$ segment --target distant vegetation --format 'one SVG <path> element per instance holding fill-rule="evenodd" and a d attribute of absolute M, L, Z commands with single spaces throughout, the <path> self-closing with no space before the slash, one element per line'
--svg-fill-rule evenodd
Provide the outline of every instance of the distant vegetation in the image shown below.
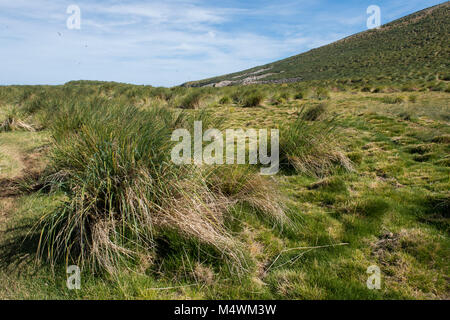
<path fill-rule="evenodd" d="M 267 74 L 261 81 L 273 81 L 287 79 L 298 78 L 304 81 L 313 80 L 325 80 L 336 79 L 338 84 L 361 84 L 372 90 L 375 83 L 408 83 L 415 80 L 418 85 L 431 81 L 436 81 L 434 86 L 439 84 L 439 80 L 444 80 L 450 77 L 449 72 L 450 50 L 448 38 L 450 31 L 450 3 L 446 2 L 438 6 L 426 9 L 382 26 L 380 29 L 363 32 L 333 43 L 290 58 L 240 72 L 185 84 L 189 86 L 202 86 L 228 80 L 235 80 L 244 79 L 254 72 L 258 72 L 258 77 Z"/>

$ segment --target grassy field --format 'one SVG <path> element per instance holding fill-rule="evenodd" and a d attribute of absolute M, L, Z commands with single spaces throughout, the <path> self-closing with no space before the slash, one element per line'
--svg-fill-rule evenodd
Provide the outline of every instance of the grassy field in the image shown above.
<path fill-rule="evenodd" d="M 449 299 L 450 118 L 448 80 L 437 80 L 439 87 L 428 81 L 414 88 L 373 84 L 369 89 L 362 83 L 308 82 L 298 84 L 216 88 L 156 88 L 109 83 L 75 82 L 55 87 L 0 87 L 0 299 L 351 299 Z M 193 120 L 204 120 L 204 127 L 233 128 L 280 128 L 282 168 L 274 177 L 260 177 L 256 168 L 236 166 L 173 167 L 167 159 L 171 131 L 176 128 L 191 128 Z M 82 264 L 82 289 L 70 291 L 66 287 L 66 264 Z M 366 268 L 378 265 L 382 272 L 382 290 L 368 290 Z"/>

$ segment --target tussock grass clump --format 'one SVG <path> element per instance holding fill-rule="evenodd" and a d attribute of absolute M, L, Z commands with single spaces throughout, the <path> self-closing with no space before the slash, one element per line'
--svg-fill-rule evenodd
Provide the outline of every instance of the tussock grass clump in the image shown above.
<path fill-rule="evenodd" d="M 405 121 L 411 121 L 413 118 L 413 116 L 411 112 L 407 111 L 402 111 L 404 112 L 399 113 L 400 120 L 401 119 Z"/>
<path fill-rule="evenodd" d="M 24 105 L 23 109 L 26 114 L 32 114 L 46 107 L 46 105 L 51 98 L 49 94 L 49 93 L 44 90 L 38 94 L 32 96 L 31 99 L 27 100 L 24 104 Z"/>
<path fill-rule="evenodd" d="M 384 87 L 382 86 L 379 86 L 375 87 L 372 91 L 372 93 L 380 93 L 384 92 Z"/>
<path fill-rule="evenodd" d="M 276 104 L 280 104 L 288 102 L 291 98 L 292 97 L 292 93 L 291 92 L 287 90 L 284 90 L 276 94 L 272 97 L 272 102 Z M 301 99 L 300 97 L 299 99 Z"/>
<path fill-rule="evenodd" d="M 404 102 L 404 99 L 401 97 L 396 97 L 386 96 L 381 99 L 382 102 L 386 104 L 400 104 Z"/>
<path fill-rule="evenodd" d="M 294 95 L 294 99 L 300 100 L 305 98 L 305 96 L 306 96 L 304 92 L 298 92 L 298 93 Z"/>
<path fill-rule="evenodd" d="M 350 152 L 346 154 L 348 155 L 347 156 L 351 161 L 352 163 L 357 164 L 361 164 L 363 159 L 363 155 L 362 152 Z"/>
<path fill-rule="evenodd" d="M 288 222 L 288 218 L 285 214 L 284 209 L 284 202 L 281 195 L 274 186 L 274 182 L 261 176 L 257 173 L 250 166 L 236 165 L 215 167 L 209 174 L 208 183 L 215 192 L 222 194 L 235 203 L 245 203 L 269 217 L 274 223 L 284 224 Z"/>
<path fill-rule="evenodd" d="M 320 121 L 309 122 L 304 119 L 304 109 L 302 109 L 294 122 L 283 125 L 280 129 L 280 160 L 281 164 L 291 167 L 297 172 L 316 177 L 322 177 L 330 173 L 337 167 L 341 167 L 348 171 L 353 170 L 352 163 L 341 149 L 337 141 L 337 136 L 335 119 L 331 119 Z"/>
<path fill-rule="evenodd" d="M 405 151 L 411 154 L 418 154 L 422 155 L 426 153 L 431 151 L 433 148 L 433 144 L 419 144 L 417 145 L 412 145 L 405 147 Z"/>
<path fill-rule="evenodd" d="M 445 83 L 441 82 L 434 82 L 427 85 L 427 86 L 430 91 L 434 91 L 439 92 L 439 91 L 443 92 L 448 88 Z"/>
<path fill-rule="evenodd" d="M 446 134 L 442 135 L 439 135 L 432 138 L 432 142 L 436 143 L 445 144 L 450 144 L 450 134 Z"/>
<path fill-rule="evenodd" d="M 230 97 L 231 97 L 233 103 L 238 105 L 242 104 L 245 96 L 245 92 L 243 88 L 240 87 L 236 87 L 231 93 Z"/>
<path fill-rule="evenodd" d="M 242 105 L 245 108 L 255 107 L 259 106 L 263 103 L 265 99 L 265 95 L 264 92 L 260 91 L 253 91 L 255 92 L 250 92 L 244 97 Z"/>
<path fill-rule="evenodd" d="M 239 106 L 244 107 L 254 107 L 258 106 L 262 104 L 266 97 L 266 93 L 263 89 L 259 89 L 252 86 L 248 87 L 237 87 L 232 90 L 230 94 L 230 97 L 233 103 Z"/>
<path fill-rule="evenodd" d="M 63 112 L 54 121 L 53 129 L 56 146 L 52 156 L 53 160 L 53 174 L 48 177 L 51 186 L 60 185 L 70 198 L 56 211 L 43 217 L 41 226 L 42 232 L 40 247 L 42 255 L 47 248 L 48 258 L 53 261 L 63 257 L 99 265 L 110 270 L 116 265 L 120 254 L 131 255 L 138 248 L 151 249 L 151 242 L 148 217 L 143 213 L 150 212 L 156 191 L 162 186 L 160 181 L 162 166 L 156 164 L 162 162 L 165 145 L 162 138 L 169 135 L 169 131 L 162 126 L 161 118 L 154 113 L 142 113 L 133 108 L 105 108 L 101 105 L 91 109 L 91 119 L 85 113 L 83 108 L 72 105 L 65 111 L 78 111 L 69 123 Z M 147 120 L 148 124 L 144 125 L 143 119 Z M 156 121 L 149 121 L 151 116 Z"/>
<path fill-rule="evenodd" d="M 87 262 L 112 272 L 123 257 L 135 257 L 140 254 L 151 252 L 154 247 L 154 235 L 158 228 L 174 228 L 184 235 L 195 237 L 202 241 L 216 246 L 238 261 L 232 249 L 232 241 L 220 225 L 220 217 L 227 203 L 224 197 L 209 191 L 196 171 L 173 166 L 168 158 L 170 147 L 170 135 L 181 119 L 165 110 L 158 109 L 142 112 L 133 107 L 106 108 L 101 106 L 96 110 L 91 110 L 91 118 L 79 117 L 83 124 L 73 132 L 64 118 L 59 120 L 63 123 L 54 125 L 56 145 L 53 155 L 53 174 L 49 176 L 50 184 L 59 185 L 68 193 L 69 199 L 56 211 L 42 219 L 41 255 L 46 248 L 52 261 L 62 258 L 71 258 L 83 264 Z"/>
<path fill-rule="evenodd" d="M 321 87 L 317 87 L 319 88 L 316 88 L 310 92 L 310 97 L 311 99 L 324 100 L 330 99 L 330 95 L 328 89 Z"/>
<path fill-rule="evenodd" d="M 232 103 L 232 99 L 228 96 L 227 95 L 223 96 L 219 101 L 219 104 L 224 105 Z"/>
<path fill-rule="evenodd" d="M 450 73 L 442 73 L 439 75 L 439 79 L 445 81 L 450 81 Z"/>
<path fill-rule="evenodd" d="M 190 93 L 182 100 L 180 108 L 183 109 L 196 109 L 200 108 L 202 99 L 204 98 L 204 93 L 200 91 L 194 91 Z"/>
<path fill-rule="evenodd" d="M 412 103 L 416 103 L 417 101 L 417 96 L 415 95 L 410 95 L 408 99 L 408 101 Z"/>
<path fill-rule="evenodd" d="M 321 103 L 313 106 L 312 106 L 306 110 L 307 111 L 302 114 L 304 120 L 311 121 L 316 121 L 320 119 L 326 112 L 327 108 L 327 106 L 325 103 Z"/>
<path fill-rule="evenodd" d="M 168 231 L 213 247 L 238 271 L 245 270 L 245 260 L 239 243 L 231 237 L 223 222 L 229 207 L 238 201 L 245 201 L 267 212 L 281 215 L 278 207 L 270 201 L 266 186 L 254 176 L 244 175 L 246 184 L 239 193 L 229 194 L 219 185 L 228 183 L 225 175 L 223 181 L 211 184 L 205 174 L 204 169 L 191 166 L 175 166 L 170 159 L 170 152 L 173 145 L 170 139 L 173 130 L 180 127 L 187 128 L 192 125 L 192 120 L 183 113 L 176 113 L 168 109 L 154 108 L 147 110 L 99 103 L 95 105 L 69 104 L 54 117 L 52 129 L 55 142 L 50 173 L 46 176 L 47 186 L 65 191 L 67 198 L 58 209 L 44 216 L 37 227 L 42 231 L 39 247 L 39 257 L 48 259 L 53 263 L 61 260 L 70 261 L 115 273 L 120 265 L 142 260 L 142 256 L 151 256 L 156 254 L 158 234 Z"/>

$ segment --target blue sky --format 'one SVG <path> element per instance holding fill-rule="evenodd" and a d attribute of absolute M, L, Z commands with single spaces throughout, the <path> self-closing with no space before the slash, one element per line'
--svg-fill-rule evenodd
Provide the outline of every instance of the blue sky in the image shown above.
<path fill-rule="evenodd" d="M 367 17 L 366 10 L 369 5 L 379 5 L 383 24 L 424 8 L 444 2 L 432 0 L 345 0 L 338 1 L 320 0 L 221 0 L 167 0 L 127 1 L 105 0 L 94 1 L 82 0 L 61 1 L 41 0 L 0 0 L 0 85 L 13 84 L 61 84 L 71 80 L 83 79 L 113 81 L 160 86 L 173 86 L 185 82 L 238 71 L 284 58 L 327 44 L 344 37 L 367 29 L 366 24 Z M 81 30 L 67 29 L 66 22 L 69 16 L 66 11 L 71 4 L 79 6 L 81 13 Z"/>

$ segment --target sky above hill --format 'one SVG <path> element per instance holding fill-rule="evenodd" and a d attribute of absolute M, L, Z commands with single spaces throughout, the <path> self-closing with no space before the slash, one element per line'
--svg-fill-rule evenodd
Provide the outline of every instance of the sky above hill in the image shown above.
<path fill-rule="evenodd" d="M 0 0 L 0 85 L 13 84 L 61 84 L 71 80 L 102 80 L 161 86 L 170 86 L 237 71 L 279 60 L 332 42 L 361 31 L 367 30 L 367 8 L 372 4 L 381 8 L 381 20 L 383 24 L 419 10 L 444 2 L 432 0 L 269 0 L 165 0 L 127 1 L 105 0 L 92 1 L 84 0 L 59 1 L 43 0 Z M 73 18 L 74 11 L 67 12 L 69 5 L 76 5 L 80 10 L 80 29 L 74 28 L 77 20 Z"/>

